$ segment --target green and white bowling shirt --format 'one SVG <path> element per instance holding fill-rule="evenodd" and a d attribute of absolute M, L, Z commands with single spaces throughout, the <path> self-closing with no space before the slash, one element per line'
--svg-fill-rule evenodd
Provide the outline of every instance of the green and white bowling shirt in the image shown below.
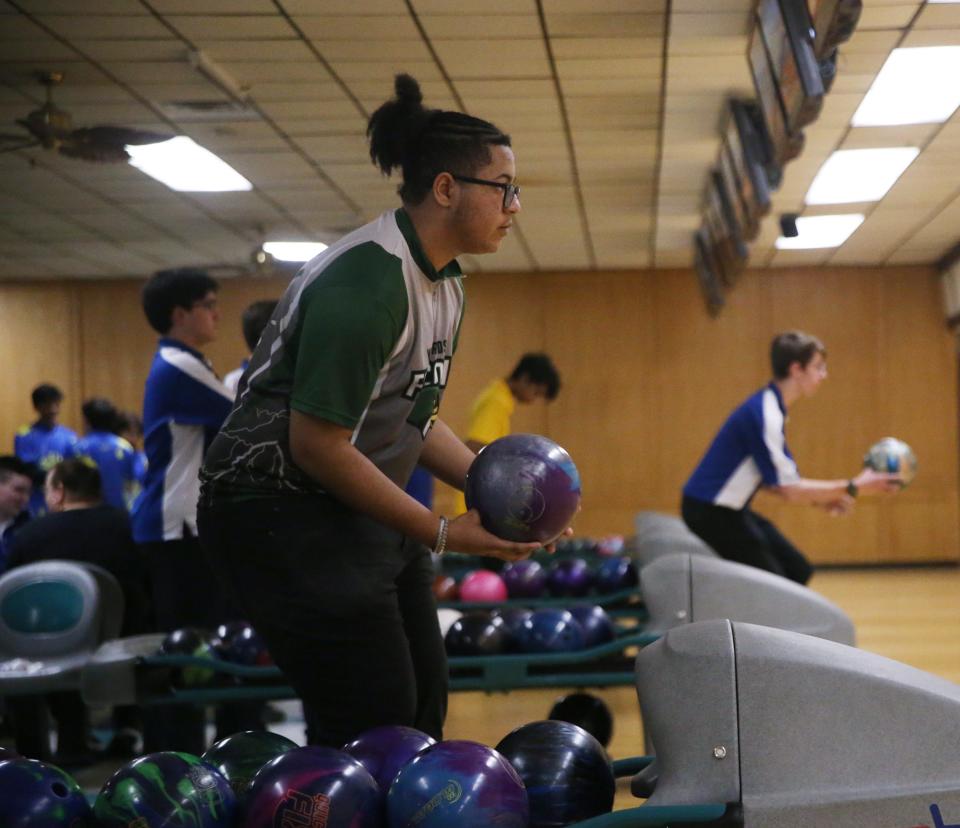
<path fill-rule="evenodd" d="M 438 272 L 424 255 L 409 217 L 402 208 L 384 214 L 338 241 L 304 266 L 287 289 L 260 340 L 241 381 L 235 406 L 209 449 L 200 475 L 206 492 L 212 486 L 219 496 L 242 498 L 291 492 L 318 493 L 323 489 L 293 462 L 289 446 L 289 421 L 291 409 L 352 429 L 352 443 L 395 483 L 404 487 L 419 457 L 425 439 L 438 411 L 456 345 L 464 304 L 461 270 L 455 260 Z"/>

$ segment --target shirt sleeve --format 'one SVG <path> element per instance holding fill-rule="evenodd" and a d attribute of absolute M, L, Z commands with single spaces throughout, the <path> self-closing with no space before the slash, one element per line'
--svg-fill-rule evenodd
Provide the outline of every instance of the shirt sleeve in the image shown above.
<path fill-rule="evenodd" d="M 378 297 L 366 296 L 354 289 L 340 285 L 319 288 L 306 298 L 300 329 L 290 408 L 353 429 L 364 413 L 381 373 L 402 333 L 406 318 L 404 310 Z"/>
<path fill-rule="evenodd" d="M 167 418 L 180 425 L 200 425 L 216 431 L 220 427 L 232 408 L 233 399 L 229 392 L 210 370 L 193 355 L 175 348 L 163 349 L 161 354 L 168 367 L 162 376 L 158 387 L 153 390 L 160 395 L 159 408 Z"/>
<path fill-rule="evenodd" d="M 760 407 L 751 423 L 748 435 L 749 450 L 760 471 L 764 485 L 769 486 L 787 485 L 801 479 L 797 467 L 786 446 L 784 430 L 784 416 L 774 396 L 769 393 L 763 395 Z"/>

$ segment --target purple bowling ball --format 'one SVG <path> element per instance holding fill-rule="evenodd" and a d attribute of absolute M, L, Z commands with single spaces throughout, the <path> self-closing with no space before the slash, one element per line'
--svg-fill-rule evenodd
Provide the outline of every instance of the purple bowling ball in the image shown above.
<path fill-rule="evenodd" d="M 402 768 L 422 750 L 436 743 L 435 739 L 414 728 L 398 725 L 386 725 L 367 730 L 356 739 L 344 746 L 343 751 L 359 761 L 375 779 L 383 794 L 386 795 L 393 781 Z"/>
<path fill-rule="evenodd" d="M 537 561 L 530 559 L 526 559 L 508 563 L 501 572 L 501 576 L 506 586 L 510 598 L 536 598 L 541 596 L 545 590 L 547 579 L 547 572 Z"/>
<path fill-rule="evenodd" d="M 569 454 L 556 443 L 544 437 L 530 434 L 516 434 L 497 439 L 483 448 L 472 463 L 466 477 L 465 496 L 467 508 L 477 508 L 483 526 L 494 535 L 510 541 L 548 543 L 556 539 L 568 526 L 579 508 L 581 490 L 579 474 Z"/>
<path fill-rule="evenodd" d="M 571 606 L 568 610 L 580 624 L 584 632 L 585 647 L 590 648 L 612 641 L 615 637 L 615 630 L 612 622 L 608 614 L 602 607 L 582 604 Z"/>
<path fill-rule="evenodd" d="M 392 828 L 527 828 L 529 815 L 527 792 L 517 772 L 506 759 L 493 749 L 473 741 L 452 740 L 440 742 L 418 754 L 399 774 L 392 786 L 387 797 L 388 821 Z"/>
<path fill-rule="evenodd" d="M 618 556 L 605 559 L 598 567 L 596 573 L 596 587 L 598 592 L 605 594 L 635 588 L 639 582 L 638 571 L 632 559 L 626 556 Z"/>
<path fill-rule="evenodd" d="M 290 750 L 265 765 L 255 776 L 249 789 L 241 828 L 260 828 L 291 825 L 322 825 L 326 828 L 381 828 L 383 812 L 383 795 L 375 780 L 359 761 L 343 752 L 320 746 L 308 746 Z"/>
<path fill-rule="evenodd" d="M 550 594 L 557 597 L 583 597 L 589 592 L 594 582 L 594 576 L 587 562 L 581 558 L 570 558 L 556 561 L 550 567 L 547 574 L 547 584 Z"/>
<path fill-rule="evenodd" d="M 538 609 L 525 621 L 518 634 L 518 646 L 523 653 L 552 653 L 577 651 L 585 648 L 585 634 L 580 624 L 569 611 L 555 608 Z"/>

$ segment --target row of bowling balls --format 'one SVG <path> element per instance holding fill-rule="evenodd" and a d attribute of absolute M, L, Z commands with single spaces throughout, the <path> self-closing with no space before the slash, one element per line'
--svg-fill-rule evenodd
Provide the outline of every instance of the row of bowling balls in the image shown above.
<path fill-rule="evenodd" d="M 546 597 L 583 597 L 594 591 L 599 594 L 608 594 L 637 587 L 639 580 L 636 564 L 628 556 L 615 556 L 603 560 L 596 566 L 592 566 L 582 557 L 560 558 L 546 565 L 532 558 L 509 563 L 498 573 L 483 568 L 466 573 L 458 584 L 452 576 L 440 573 L 435 577 L 433 588 L 435 597 L 440 601 L 486 602 L 497 603 L 510 599 L 525 599 Z"/>
<path fill-rule="evenodd" d="M 181 752 L 158 752 L 136 758 L 116 771 L 102 787 L 92 807 L 75 780 L 59 768 L 43 762 L 11 756 L 0 760 L 0 824 L 7 828 L 264 828 L 268 826 L 323 826 L 329 828 L 485 828 L 494 825 L 512 828 L 563 826 L 611 811 L 615 785 L 611 762 L 600 743 L 581 727 L 564 721 L 547 720 L 520 726 L 493 748 L 467 740 L 438 741 L 409 727 L 385 726 L 369 730 L 339 750 L 315 746 L 299 747 L 287 738 L 268 732 L 242 732 L 221 740 L 200 757 Z"/>
<path fill-rule="evenodd" d="M 247 666 L 271 666 L 273 662 L 263 640 L 248 622 L 237 620 L 221 624 L 213 631 L 190 627 L 181 628 L 168 633 L 161 643 L 158 651 L 158 655 L 185 655 L 209 661 L 219 660 Z M 173 672 L 174 682 L 181 686 L 195 686 L 210 683 L 215 677 L 217 672 L 214 666 L 208 667 L 195 665 L 179 668 Z"/>
<path fill-rule="evenodd" d="M 622 535 L 615 534 L 598 538 L 585 537 L 563 538 L 557 541 L 554 555 L 560 556 L 608 557 L 621 554 L 625 546 L 625 541 Z"/>
<path fill-rule="evenodd" d="M 522 653 L 535 654 L 572 652 L 591 648 L 615 640 L 616 631 L 613 621 L 602 607 L 586 604 L 578 604 L 566 609 L 553 607 L 536 609 L 505 607 L 490 611 L 473 611 L 463 614 L 455 610 L 445 609 L 438 610 L 446 651 L 449 656 L 488 656 L 509 653 Z"/>

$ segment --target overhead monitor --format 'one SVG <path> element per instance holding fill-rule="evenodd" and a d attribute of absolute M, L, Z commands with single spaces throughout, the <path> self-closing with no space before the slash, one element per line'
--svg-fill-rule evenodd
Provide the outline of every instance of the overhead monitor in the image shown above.
<path fill-rule="evenodd" d="M 709 236 L 705 228 L 701 227 L 694 235 L 694 262 L 695 270 L 708 313 L 712 316 L 717 316 L 725 303 L 722 285 L 715 256 Z"/>
<path fill-rule="evenodd" d="M 820 61 L 831 56 L 839 45 L 851 37 L 859 20 L 863 6 L 863 0 L 806 0 L 809 14 L 815 34 L 814 49 L 816 56 Z"/>
<path fill-rule="evenodd" d="M 771 69 L 778 86 L 787 129 L 791 133 L 797 133 L 817 118 L 822 107 L 824 91 L 819 65 L 814 49 L 814 34 L 806 0 L 759 0 L 756 10 L 756 23 L 765 45 Z"/>
<path fill-rule="evenodd" d="M 804 140 L 802 132 L 792 133 L 788 128 L 783 104 L 781 100 L 779 85 L 774 75 L 762 31 L 759 25 L 755 25 L 751 34 L 748 57 L 764 128 L 769 141 L 771 151 L 772 179 L 778 182 L 784 166 L 801 152 Z"/>

